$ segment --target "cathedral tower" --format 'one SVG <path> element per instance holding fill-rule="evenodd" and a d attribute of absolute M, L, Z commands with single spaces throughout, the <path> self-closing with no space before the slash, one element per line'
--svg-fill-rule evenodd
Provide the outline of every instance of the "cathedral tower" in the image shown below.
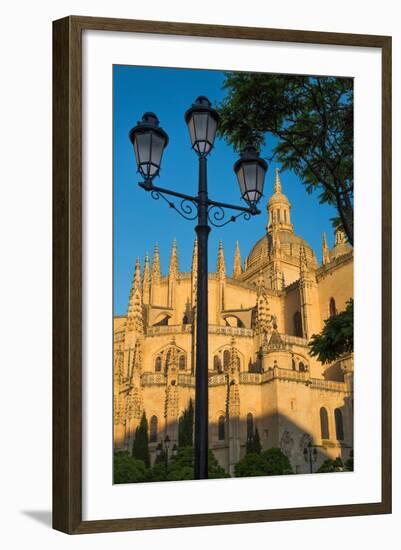
<path fill-rule="evenodd" d="M 326 233 L 323 233 L 322 246 L 322 264 L 324 265 L 330 262 L 329 250 L 327 240 Z"/>
<path fill-rule="evenodd" d="M 225 307 L 225 295 L 226 273 L 226 268 L 222 241 L 220 241 L 219 246 L 216 269 L 218 281 L 217 295 L 216 306 L 216 312 L 217 324 L 221 324 L 221 314 Z"/>
<path fill-rule="evenodd" d="M 301 246 L 300 253 L 300 272 L 299 287 L 301 311 L 302 330 L 303 338 L 308 339 L 311 337 L 314 332 L 318 332 L 318 327 L 316 327 L 316 311 L 318 308 L 318 298 L 316 290 L 317 286 L 315 277 L 312 273 L 308 264 L 305 248 Z"/>
<path fill-rule="evenodd" d="M 146 252 L 144 267 L 142 282 L 143 304 L 147 306 L 150 302 L 151 282 L 150 269 L 149 260 L 149 256 Z"/>
<path fill-rule="evenodd" d="M 157 290 L 159 286 L 161 277 L 160 260 L 158 244 L 156 243 L 154 250 L 153 260 L 152 264 L 151 273 L 151 282 L 150 303 L 153 305 L 158 305 L 160 297 L 157 293 Z"/>

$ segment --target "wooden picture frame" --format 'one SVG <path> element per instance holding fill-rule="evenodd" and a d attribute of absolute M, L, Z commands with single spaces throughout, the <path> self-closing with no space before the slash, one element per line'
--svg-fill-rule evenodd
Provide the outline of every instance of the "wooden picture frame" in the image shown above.
<path fill-rule="evenodd" d="M 194 24 L 71 16 L 53 22 L 53 528 L 70 534 L 261 522 L 391 513 L 391 37 L 380 36 Z M 159 517 L 144 517 L 82 521 L 82 220 L 81 155 L 82 97 L 81 77 L 82 71 L 82 34 L 83 30 L 121 31 L 133 33 L 151 33 L 169 35 L 275 41 L 306 44 L 355 46 L 380 49 L 382 58 L 382 254 L 382 494 L 380 502 L 284 509 L 243 511 Z"/>

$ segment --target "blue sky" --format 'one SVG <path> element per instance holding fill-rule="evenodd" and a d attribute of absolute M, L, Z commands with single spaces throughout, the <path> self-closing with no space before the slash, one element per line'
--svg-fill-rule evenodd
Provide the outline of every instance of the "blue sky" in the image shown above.
<path fill-rule="evenodd" d="M 122 314 L 126 312 L 135 258 L 139 256 L 142 264 L 147 251 L 152 258 L 155 242 L 159 244 L 162 272 L 166 274 L 173 238 L 177 239 L 180 271 L 190 271 L 193 245 L 195 223 L 183 219 L 162 200 L 156 201 L 136 184 L 139 180 L 132 146 L 128 138 L 128 133 L 146 111 L 156 112 L 161 126 L 167 132 L 170 141 L 164 153 L 160 175 L 155 184 L 190 194 L 196 194 L 198 162 L 196 155 L 191 149 L 188 132 L 184 119 L 184 113 L 199 95 L 206 95 L 214 104 L 225 96 L 221 88 L 224 80 L 224 73 L 219 71 L 125 66 L 115 66 L 113 71 L 114 161 L 114 314 Z M 320 261 L 322 233 L 326 231 L 330 248 L 333 244 L 333 230 L 329 219 L 335 215 L 334 209 L 327 205 L 319 205 L 317 194 L 308 195 L 305 188 L 292 171 L 281 172 L 282 189 L 292 204 L 291 219 L 296 233 L 306 239 L 312 247 Z M 247 255 L 255 242 L 264 235 L 267 222 L 266 203 L 273 191 L 276 164 L 272 163 L 266 175 L 264 194 L 259 204 L 262 214 L 247 221 L 241 219 L 222 228 L 212 228 L 209 239 L 209 270 L 214 272 L 219 240 L 223 241 L 227 270 L 231 274 L 235 243 L 239 241 L 242 259 Z M 240 196 L 233 166 L 238 157 L 234 150 L 219 138 L 208 158 L 208 178 L 209 198 L 240 205 Z M 268 142 L 262 154 L 268 154 L 272 144 Z"/>

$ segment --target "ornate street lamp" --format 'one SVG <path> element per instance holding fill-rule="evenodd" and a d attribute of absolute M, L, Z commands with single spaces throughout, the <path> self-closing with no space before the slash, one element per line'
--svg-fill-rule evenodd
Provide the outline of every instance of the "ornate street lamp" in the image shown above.
<path fill-rule="evenodd" d="M 164 150 L 168 143 L 168 137 L 165 131 L 159 127 L 159 121 L 157 117 L 154 113 L 146 112 L 143 116 L 141 121 L 138 121 L 137 126 L 131 129 L 129 136 L 134 148 L 138 170 L 141 174 L 146 182 L 150 182 L 159 174 L 162 156 Z"/>
<path fill-rule="evenodd" d="M 208 196 L 207 183 L 207 157 L 213 148 L 219 117 L 206 96 L 199 96 L 185 114 L 185 118 L 188 128 L 192 146 L 199 159 L 198 195 L 188 195 L 154 185 L 153 180 L 159 173 L 163 150 L 168 145 L 168 136 L 159 126 L 159 121 L 154 113 L 145 113 L 140 123 L 130 131 L 129 138 L 133 144 L 139 172 L 145 180 L 138 184 L 152 195 L 153 199 L 162 199 L 187 220 L 198 220 L 195 229 L 198 239 L 197 305 L 196 318 L 196 375 L 194 440 L 195 444 L 195 479 L 206 479 L 208 475 L 208 236 L 211 229 L 210 225 L 221 227 L 236 220 L 241 216 L 248 220 L 254 215 L 261 214 L 256 206 L 263 193 L 264 180 L 268 164 L 260 158 L 255 148 L 247 146 L 234 166 L 240 187 L 241 196 L 248 206 L 241 206 L 210 200 Z M 239 214 L 226 216 L 225 209 L 236 210 Z M 180 202 L 177 206 L 168 196 L 180 198 Z"/>
<path fill-rule="evenodd" d="M 170 439 L 168 435 L 167 434 L 164 440 L 165 447 L 168 452 L 170 444 Z"/>
<path fill-rule="evenodd" d="M 234 164 L 234 168 L 238 181 L 242 198 L 246 201 L 251 209 L 255 208 L 263 193 L 264 181 L 267 168 L 267 164 L 264 160 L 260 158 L 256 150 L 252 145 L 248 145 L 243 151 L 239 160 Z"/>
<path fill-rule="evenodd" d="M 156 448 L 156 456 L 160 457 L 164 453 L 165 464 L 166 474 L 167 476 L 167 474 L 169 459 L 170 439 L 168 435 L 165 436 L 164 442 L 160 441 Z M 172 448 L 172 456 L 176 456 L 178 449 L 176 444 L 174 444 Z"/>
<path fill-rule="evenodd" d="M 309 441 L 307 445 L 304 447 L 304 451 L 303 451 L 305 462 L 308 462 L 309 464 L 310 469 L 310 473 L 313 473 L 313 464 L 316 462 L 317 458 L 317 450 L 315 446 L 313 446 L 311 441 Z"/>
<path fill-rule="evenodd" d="M 199 156 L 207 156 L 213 147 L 219 118 L 217 112 L 212 108 L 209 100 L 204 96 L 199 96 L 193 105 L 189 108 L 185 114 L 185 120 L 189 130 L 192 147 Z"/>

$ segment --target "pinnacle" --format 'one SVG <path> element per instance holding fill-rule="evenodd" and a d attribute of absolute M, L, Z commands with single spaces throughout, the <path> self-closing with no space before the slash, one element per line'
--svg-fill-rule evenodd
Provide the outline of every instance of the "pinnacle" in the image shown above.
<path fill-rule="evenodd" d="M 217 272 L 220 273 L 225 273 L 226 270 L 225 265 L 225 260 L 224 255 L 223 244 L 221 240 L 219 242 L 219 246 L 217 262 Z"/>
<path fill-rule="evenodd" d="M 276 167 L 276 177 L 274 187 L 274 192 L 277 193 L 281 193 L 282 191 L 282 186 L 279 174 L 279 169 L 280 168 Z"/>

